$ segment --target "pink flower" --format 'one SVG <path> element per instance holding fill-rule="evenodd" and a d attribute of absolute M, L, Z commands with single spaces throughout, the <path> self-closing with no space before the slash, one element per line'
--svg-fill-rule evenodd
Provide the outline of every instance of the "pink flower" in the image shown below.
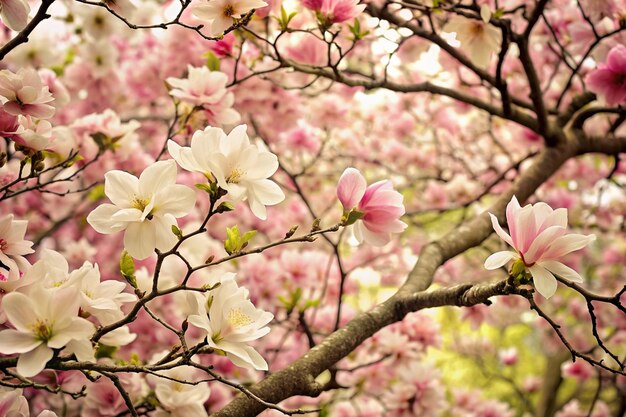
<path fill-rule="evenodd" d="M 589 90 L 603 97 L 608 105 L 614 105 L 623 102 L 626 98 L 626 48 L 622 45 L 617 45 L 609 52 L 605 63 L 601 63 L 596 70 L 590 73 L 586 78 L 586 82 Z"/>
<path fill-rule="evenodd" d="M 382 246 L 391 241 L 391 233 L 400 233 L 408 226 L 398 218 L 405 213 L 402 194 L 393 189 L 391 182 L 387 180 L 377 182 L 366 188 L 366 181 L 359 171 L 354 168 L 347 168 L 342 175 L 337 185 L 337 195 L 345 210 L 348 211 L 355 207 L 363 216 L 354 226 L 354 232 L 356 239 L 360 242 L 364 241 L 375 246 Z"/>
<path fill-rule="evenodd" d="M 532 275 L 534 284 L 538 292 L 546 298 L 550 297 L 556 292 L 557 282 L 553 274 L 574 282 L 582 282 L 582 277 L 575 271 L 557 260 L 570 253 L 582 249 L 595 239 L 595 235 L 567 234 L 567 210 L 563 208 L 554 210 L 545 203 L 529 204 L 522 208 L 514 195 L 511 201 L 507 206 L 506 215 L 510 236 L 501 228 L 496 217 L 490 213 L 492 224 L 495 231 L 505 242 L 516 249 L 517 253 L 509 251 L 503 251 L 492 254 L 485 262 L 485 268 L 492 270 L 501 267 L 513 259 L 519 259 Z"/>
<path fill-rule="evenodd" d="M 302 3 L 305 7 L 320 13 L 329 23 L 339 23 L 354 19 L 357 16 L 362 13 L 366 6 L 365 4 L 358 5 L 359 0 L 303 0 Z"/>
<path fill-rule="evenodd" d="M 42 81 L 37 71 L 31 68 L 21 68 L 17 73 L 13 73 L 7 70 L 0 71 L 0 94 L 5 112 L 15 115 L 29 115 L 36 118 L 47 119 L 53 116 L 55 112 L 55 108 L 50 104 L 54 99 L 47 86 Z"/>

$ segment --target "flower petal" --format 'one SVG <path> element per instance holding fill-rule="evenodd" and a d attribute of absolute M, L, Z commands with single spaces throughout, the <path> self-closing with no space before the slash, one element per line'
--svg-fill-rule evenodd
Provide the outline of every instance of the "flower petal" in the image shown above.
<path fill-rule="evenodd" d="M 495 253 L 491 255 L 485 260 L 484 267 L 489 270 L 493 270 L 501 267 L 507 263 L 512 259 L 518 257 L 517 253 L 509 251 L 501 251 Z"/>
<path fill-rule="evenodd" d="M 533 277 L 533 282 L 536 289 L 541 295 L 547 299 L 553 296 L 556 291 L 557 285 L 557 281 L 553 274 L 543 267 L 538 264 L 528 267 Z"/>
<path fill-rule="evenodd" d="M 37 375 L 44 369 L 46 364 L 53 357 L 53 351 L 44 344 L 41 344 L 35 349 L 20 356 L 17 363 L 17 368 L 18 373 L 25 377 L 31 377 Z"/>
<path fill-rule="evenodd" d="M 558 261 L 549 260 L 545 261 L 538 262 L 538 264 L 553 273 L 564 279 L 577 283 L 582 283 L 583 279 L 578 272 L 571 268 Z"/>
<path fill-rule="evenodd" d="M 128 208 L 132 207 L 132 203 L 138 192 L 138 188 L 139 180 L 134 176 L 124 171 L 116 170 L 105 173 L 105 193 L 112 203 L 120 208 Z"/>

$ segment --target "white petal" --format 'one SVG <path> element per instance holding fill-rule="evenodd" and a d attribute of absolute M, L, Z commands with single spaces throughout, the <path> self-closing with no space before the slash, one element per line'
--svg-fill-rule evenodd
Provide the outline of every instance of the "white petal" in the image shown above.
<path fill-rule="evenodd" d="M 148 167 L 141 173 L 139 180 L 139 194 L 143 197 L 148 197 L 153 195 L 163 188 L 176 183 L 177 167 L 175 160 L 167 160 L 165 161 L 159 161 Z"/>
<path fill-rule="evenodd" d="M 0 353 L 8 354 L 29 352 L 34 349 L 42 343 L 41 341 L 35 338 L 34 334 L 30 333 L 22 332 L 11 329 L 0 331 Z"/>
<path fill-rule="evenodd" d="M 124 238 L 124 246 L 128 253 L 134 258 L 140 260 L 146 259 L 152 255 L 156 246 L 156 234 L 154 225 L 149 221 L 138 223 L 134 223 L 130 224 L 125 233 Z"/>
<path fill-rule="evenodd" d="M 103 204 L 94 209 L 87 217 L 87 222 L 98 232 L 104 234 L 112 234 L 124 230 L 127 226 L 127 224 L 112 220 L 113 215 L 120 210 L 115 205 L 109 204 Z"/>
<path fill-rule="evenodd" d="M 72 320 L 70 325 L 57 331 L 55 328 L 55 334 L 47 343 L 50 348 L 60 348 L 68 344 L 69 340 L 87 340 L 93 333 L 95 329 L 92 323 L 84 319 L 76 317 Z"/>
<path fill-rule="evenodd" d="M 578 272 L 560 262 L 551 260 L 537 262 L 538 264 L 555 274 L 564 279 L 577 283 L 582 283 L 583 279 Z"/>
<path fill-rule="evenodd" d="M 510 251 L 500 251 L 502 252 L 497 252 L 489 256 L 484 263 L 484 267 L 489 270 L 493 270 L 501 267 L 507 263 L 512 259 L 513 259 L 519 256 L 515 253 Z"/>
<path fill-rule="evenodd" d="M 557 285 L 557 281 L 553 274 L 540 265 L 536 264 L 528 268 L 533 276 L 533 282 L 536 289 L 541 295 L 547 299 L 554 295 L 556 291 Z"/>
<path fill-rule="evenodd" d="M 196 194 L 194 190 L 184 185 L 171 185 L 155 195 L 154 199 L 155 201 L 156 212 L 161 213 L 167 213 L 177 218 L 187 215 L 194 207 L 196 200 Z"/>
<path fill-rule="evenodd" d="M 105 193 L 112 203 L 120 208 L 125 208 L 132 207 L 132 202 L 138 192 L 138 179 L 134 176 L 124 171 L 114 170 L 115 171 L 110 171 L 105 174 Z"/>
<path fill-rule="evenodd" d="M 18 373 L 25 377 L 31 377 L 36 375 L 42 371 L 47 363 L 53 357 L 53 351 L 44 344 L 40 344 L 35 350 L 20 355 L 17 364 L 17 368 Z"/>
<path fill-rule="evenodd" d="M 16 329 L 23 332 L 32 332 L 32 325 L 36 324 L 39 318 L 32 300 L 25 294 L 13 292 L 4 296 L 2 300 L 2 307 L 7 317 Z"/>

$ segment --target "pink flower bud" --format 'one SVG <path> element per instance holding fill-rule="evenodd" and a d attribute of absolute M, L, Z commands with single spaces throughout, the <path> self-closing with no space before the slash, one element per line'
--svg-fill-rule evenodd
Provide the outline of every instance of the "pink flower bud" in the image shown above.
<path fill-rule="evenodd" d="M 366 180 L 356 168 L 348 167 L 344 172 L 340 178 L 337 187 L 337 195 L 345 210 L 349 210 L 357 206 L 365 193 L 366 187 Z"/>

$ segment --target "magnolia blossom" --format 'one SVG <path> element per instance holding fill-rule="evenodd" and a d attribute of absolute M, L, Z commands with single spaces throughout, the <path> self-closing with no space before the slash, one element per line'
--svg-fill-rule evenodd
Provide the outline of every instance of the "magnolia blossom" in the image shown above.
<path fill-rule="evenodd" d="M 21 31 L 26 26 L 28 19 L 28 15 L 30 11 L 30 6 L 26 0 L 0 0 L 0 17 L 3 23 L 11 29 L 15 31 Z"/>
<path fill-rule="evenodd" d="M 234 23 L 233 18 L 240 18 L 253 9 L 257 9 L 268 5 L 264 0 L 211 0 L 211 1 L 197 5 L 193 8 L 192 13 L 199 19 L 210 23 L 210 31 L 212 36 L 219 36 Z"/>
<path fill-rule="evenodd" d="M 500 45 L 501 34 L 497 28 L 481 20 L 469 19 L 459 15 L 455 15 L 443 29 L 447 32 L 456 32 L 456 38 L 460 43 L 462 49 L 477 66 L 482 67 L 486 67 L 489 63 L 492 53 L 496 52 Z"/>
<path fill-rule="evenodd" d="M 347 168 L 341 176 L 337 186 L 337 195 L 345 210 L 349 211 L 354 208 L 363 215 L 354 225 L 354 232 L 356 239 L 360 242 L 364 241 L 375 246 L 382 246 L 390 241 L 392 233 L 400 233 L 408 226 L 398 218 L 405 213 L 402 194 L 393 189 L 391 182 L 387 180 L 379 181 L 367 187 L 365 179 L 356 168 Z"/>
<path fill-rule="evenodd" d="M 607 56 L 605 63 L 601 63 L 596 70 L 592 71 L 586 78 L 586 82 L 589 90 L 596 93 L 602 97 L 608 105 L 614 105 L 622 103 L 626 98 L 626 47 L 622 45 L 618 45 L 611 49 Z"/>
<path fill-rule="evenodd" d="M 155 394 L 163 410 L 158 410 L 155 415 L 157 417 L 207 417 L 207 412 L 204 405 L 210 395 L 210 390 L 207 382 L 196 383 L 191 377 L 196 369 L 190 366 L 180 366 L 173 369 L 157 372 L 169 379 L 163 378 L 153 374 L 147 376 L 148 381 L 155 385 Z M 194 384 L 187 384 L 184 382 L 191 382 Z"/>
<path fill-rule="evenodd" d="M 22 68 L 16 73 L 6 70 L 0 71 L 0 94 L 4 110 L 9 113 L 15 115 L 28 115 L 38 118 L 47 119 L 53 116 L 55 109 L 50 103 L 55 100 L 47 86 L 42 81 L 36 70 L 32 68 Z"/>
<path fill-rule="evenodd" d="M 208 127 L 203 131 L 196 131 L 192 138 L 191 147 L 181 147 L 172 140 L 168 141 L 168 149 L 173 158 L 186 170 L 200 172 L 209 177 L 213 175 L 219 186 L 228 192 L 229 197 L 236 202 L 247 200 L 251 210 L 258 218 L 266 220 L 266 206 L 277 204 L 284 200 L 284 194 L 278 185 L 268 179 L 278 169 L 278 161 L 276 156 L 270 152 L 262 150 L 257 146 L 251 143 L 246 133 L 247 125 L 240 125 L 232 130 L 228 136 L 220 128 Z"/>
<path fill-rule="evenodd" d="M 7 281 L 14 281 L 18 279 L 21 272 L 23 272 L 31 265 L 23 256 L 35 252 L 31 247 L 33 243 L 24 239 L 28 222 L 25 220 L 15 220 L 12 213 L 0 218 L 0 283 Z M 4 288 L 0 284 L 0 289 Z"/>
<path fill-rule="evenodd" d="M 95 330 L 93 324 L 82 318 L 78 317 L 80 298 L 75 288 L 47 289 L 35 284 L 29 290 L 28 294 L 16 292 L 5 295 L 2 300 L 2 306 L 10 322 L 16 328 L 0 331 L 0 353 L 9 354 L 20 354 L 17 364 L 17 372 L 26 377 L 32 377 L 42 371 L 47 363 L 53 356 L 53 349 L 60 349 L 66 347 L 75 354 L 79 360 L 84 361 L 93 360 L 93 354 L 89 338 Z"/>
<path fill-rule="evenodd" d="M 520 259 L 533 276 L 534 285 L 538 292 L 546 298 L 550 297 L 555 293 L 557 286 L 557 281 L 554 274 L 574 282 L 583 282 L 582 277 L 574 270 L 568 267 L 558 260 L 564 256 L 574 251 L 582 249 L 595 239 L 595 235 L 567 234 L 567 210 L 563 208 L 554 210 L 545 203 L 538 203 L 521 207 L 515 195 L 507 206 L 506 217 L 510 235 L 500 227 L 497 217 L 490 213 L 492 224 L 495 231 L 501 239 L 514 248 L 517 252 L 503 251 L 492 254 L 485 262 L 485 269 L 497 269 L 513 259 Z"/>
<path fill-rule="evenodd" d="M 366 6 L 365 4 L 359 4 L 359 0 L 303 0 L 302 5 L 307 8 L 317 12 L 330 23 L 339 23 L 354 19 L 356 17 L 363 12 Z"/>
<path fill-rule="evenodd" d="M 22 394 L 22 389 L 11 389 L 0 386 L 0 416 L 13 417 L 29 417 L 29 408 L 27 400 Z"/>
<path fill-rule="evenodd" d="M 234 279 L 234 274 L 226 274 L 222 279 L 219 287 L 203 296 L 197 297 L 197 293 L 191 294 L 190 303 L 195 301 L 197 313 L 188 317 L 188 322 L 205 332 L 208 345 L 216 349 L 222 350 L 233 363 L 238 366 L 260 370 L 268 370 L 268 365 L 261 355 L 253 348 L 246 344 L 268 334 L 270 330 L 267 325 L 273 318 L 273 314 L 256 308 L 248 298 L 250 293 L 244 288 L 239 288 Z"/>
<path fill-rule="evenodd" d="M 176 218 L 187 215 L 194 206 L 196 197 L 194 191 L 188 187 L 176 184 L 176 163 L 172 160 L 157 162 L 145 169 L 139 178 L 123 171 L 114 170 L 105 174 L 105 193 L 113 204 L 102 204 L 88 215 L 87 221 L 97 232 L 110 234 L 125 230 L 124 245 L 129 254 L 136 259 L 145 259 L 151 255 L 156 248 L 162 251 L 169 250 L 178 241 L 172 230 L 172 226 L 177 226 Z"/>
<path fill-rule="evenodd" d="M 226 85 L 228 78 L 225 73 L 218 71 L 212 71 L 205 66 L 201 67 L 193 67 L 188 64 L 188 74 L 187 78 L 178 78 L 170 77 L 165 81 L 173 87 L 170 91 L 170 95 L 195 106 L 202 106 L 209 103 L 214 103 L 221 99 L 226 93 Z"/>

